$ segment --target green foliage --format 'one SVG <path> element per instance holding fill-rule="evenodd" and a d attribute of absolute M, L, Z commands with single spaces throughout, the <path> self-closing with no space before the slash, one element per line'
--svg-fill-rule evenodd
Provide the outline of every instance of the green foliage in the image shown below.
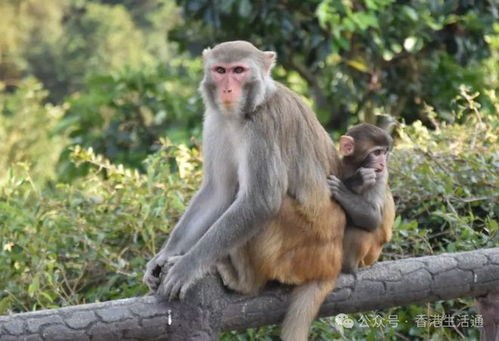
<path fill-rule="evenodd" d="M 400 138 L 397 145 L 397 149 L 391 160 L 393 190 L 396 194 L 398 214 L 404 219 L 397 221 L 404 232 L 399 234 L 390 245 L 390 252 L 399 256 L 451 252 L 458 250 L 471 250 L 499 245 L 499 234 L 497 219 L 499 213 L 497 189 L 499 185 L 499 152 L 497 148 L 497 119 L 481 115 L 474 100 L 479 94 L 471 95 L 464 87 L 457 100 L 459 111 L 456 115 L 467 115 L 466 125 L 439 125 L 435 131 L 430 131 L 418 122 L 411 126 L 403 126 L 399 131 Z"/>
<path fill-rule="evenodd" d="M 159 148 L 159 137 L 167 135 L 174 141 L 187 141 L 190 136 L 199 136 L 202 109 L 201 100 L 197 93 L 196 88 L 202 68 L 200 60 L 191 61 L 175 58 L 166 65 L 159 65 L 137 69 L 127 68 L 122 71 L 92 76 L 86 83 L 86 91 L 73 95 L 69 100 L 68 114 L 61 123 L 61 128 L 72 131 L 70 136 L 75 144 L 93 148 L 98 153 L 103 154 L 114 162 L 121 163 L 143 170 L 142 159 Z M 65 176 L 70 177 L 76 171 L 65 162 Z"/>
<path fill-rule="evenodd" d="M 261 2 L 237 1 L 224 1 L 223 6 L 212 6 L 210 0 L 176 0 L 182 8 L 185 24 L 176 28 L 172 35 L 181 45 L 198 54 L 201 47 L 224 40 L 247 39 L 264 48 L 277 50 L 280 64 L 288 71 L 296 72 L 308 85 L 310 95 L 314 98 L 315 106 L 326 125 L 335 129 L 345 129 L 348 123 L 363 121 L 374 122 L 376 113 L 404 117 L 408 123 L 418 119 L 426 120 L 425 104 L 433 105 L 444 120 L 451 120 L 449 104 L 462 83 L 468 84 L 483 94 L 487 87 L 497 88 L 499 83 L 489 84 L 483 66 L 484 60 L 488 61 L 496 74 L 499 61 L 495 51 L 490 59 L 491 48 L 497 51 L 493 41 L 499 32 L 493 23 L 498 20 L 493 0 L 472 4 L 467 1 L 404 1 L 382 0 L 347 1 L 283 1 L 276 0 Z M 489 100 L 481 97 L 481 103 Z"/>
<path fill-rule="evenodd" d="M 485 90 L 498 89 L 497 66 L 499 62 L 499 26 L 493 0 L 487 0 L 474 4 L 461 0 L 423 2 L 384 0 L 336 1 L 329 0 L 256 2 L 227 0 L 215 5 L 209 0 L 176 0 L 180 8 L 171 0 L 119 1 L 80 0 L 40 2 L 35 0 L 1 2 L 0 9 L 7 19 L 0 23 L 0 79 L 14 89 L 24 75 L 35 75 L 49 91 L 48 100 L 62 104 L 69 96 L 72 104 L 65 127 L 73 130 L 74 143 L 92 147 L 114 161 L 137 167 L 144 156 L 154 150 L 154 142 L 166 133 L 185 140 L 200 128 L 200 120 L 193 119 L 194 110 L 199 116 L 199 97 L 194 95 L 195 84 L 201 77 L 200 61 L 178 53 L 178 47 L 199 56 L 203 47 L 228 39 L 249 39 L 261 48 L 274 49 L 278 52 L 278 64 L 274 76 L 312 100 L 321 120 L 329 130 L 345 130 L 348 124 L 363 121 L 374 122 L 376 114 L 390 114 L 410 122 L 420 118 L 426 126 L 432 124 L 425 109 L 428 104 L 435 108 L 440 120 L 454 121 L 451 101 L 461 84 L 466 84 L 482 94 L 478 100 L 483 106 L 482 113 L 498 114 Z M 61 172 L 69 179 L 76 173 L 65 161 Z M 170 84 L 167 93 L 160 86 L 165 81 Z M 167 106 L 166 119 L 160 106 Z M 178 15 L 182 9 L 183 19 Z"/>
<path fill-rule="evenodd" d="M 148 57 L 143 51 L 144 45 L 142 34 L 135 28 L 134 24 L 127 11 L 121 6 L 111 6 L 95 3 L 89 3 L 82 7 L 77 5 L 65 7 L 64 13 L 67 19 L 62 25 L 60 38 L 56 41 L 40 44 L 37 49 L 29 49 L 25 54 L 34 75 L 43 80 L 55 100 L 60 100 L 67 94 L 80 89 L 85 78 L 89 73 L 102 72 L 109 70 L 117 70 L 129 65 L 134 66 L 142 65 Z"/>
<path fill-rule="evenodd" d="M 124 6 L 103 4 L 97 1 L 68 1 L 57 0 L 46 3 L 33 0 L 27 0 L 19 2 L 5 2 L 0 5 L 1 10 L 11 14 L 8 21 L 0 24 L 0 47 L 4 52 L 4 60 L 0 59 L 0 78 L 3 70 L 13 79 L 7 78 L 7 80 L 14 83 L 18 73 L 26 73 L 36 76 L 50 92 L 50 100 L 59 102 L 67 95 L 82 88 L 86 77 L 94 73 L 107 72 L 114 70 L 120 70 L 126 67 L 141 67 L 154 61 L 153 52 L 166 59 L 168 53 L 165 44 L 160 44 L 156 34 L 157 42 L 151 42 L 136 25 L 131 15 Z M 153 20 L 161 14 L 161 18 L 175 17 L 171 3 L 167 8 L 169 13 L 159 10 L 154 12 Z M 168 27 L 176 21 L 172 19 L 170 24 L 163 27 Z M 6 38 L 2 40 L 2 32 Z M 157 31 L 166 33 L 163 29 Z M 141 17 L 147 17 L 144 13 Z"/>
<path fill-rule="evenodd" d="M 107 300 L 144 294 L 146 289 L 141 283 L 142 273 L 146 262 L 155 252 L 164 240 L 168 232 L 182 213 L 201 176 L 198 151 L 164 141 L 163 148 L 145 161 L 146 174 L 116 166 L 92 151 L 75 147 L 71 158 L 78 164 L 86 163 L 92 165 L 90 172 L 84 177 L 70 185 L 60 183 L 52 189 L 40 187 L 33 183 L 29 168 L 22 165 L 13 165 L 7 174 L 1 178 L 3 184 L 0 188 L 0 295 L 1 315 L 9 310 L 20 311 Z"/>
<path fill-rule="evenodd" d="M 57 125 L 66 111 L 66 106 L 56 106 L 43 103 L 48 94 L 41 84 L 33 79 L 26 79 L 12 95 L 4 91 L 4 84 L 0 83 L 0 142 L 0 169 L 4 171 L 11 165 L 15 163 L 22 163 L 31 170 L 30 173 L 35 182 L 42 184 L 56 177 L 56 167 L 60 154 L 69 142 L 65 132 L 56 130 Z"/>
<path fill-rule="evenodd" d="M 2 19 L 0 22 L 0 53 L 0 80 L 10 85 L 14 85 L 21 78 L 24 71 L 29 68 L 29 64 L 26 53 L 36 53 L 40 48 L 46 44 L 53 44 L 62 36 L 61 22 L 63 18 L 64 0 L 55 0 L 43 3 L 35 0 L 25 0 L 23 1 L 4 1 L 0 2 L 0 13 L 2 13 Z"/>

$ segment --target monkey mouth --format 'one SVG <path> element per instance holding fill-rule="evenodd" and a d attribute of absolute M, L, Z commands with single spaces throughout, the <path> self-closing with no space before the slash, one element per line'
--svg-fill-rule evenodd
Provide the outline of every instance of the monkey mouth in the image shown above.
<path fill-rule="evenodd" d="M 222 102 L 223 107 L 227 110 L 231 110 L 233 109 L 235 105 L 234 104 L 236 103 L 229 101 L 226 101 Z"/>

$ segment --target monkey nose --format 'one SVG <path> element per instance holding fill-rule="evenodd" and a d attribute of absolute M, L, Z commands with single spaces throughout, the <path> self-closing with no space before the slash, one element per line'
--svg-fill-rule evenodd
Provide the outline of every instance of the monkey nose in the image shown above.
<path fill-rule="evenodd" d="M 233 91 L 230 89 L 226 89 L 222 91 L 225 93 L 230 93 Z"/>

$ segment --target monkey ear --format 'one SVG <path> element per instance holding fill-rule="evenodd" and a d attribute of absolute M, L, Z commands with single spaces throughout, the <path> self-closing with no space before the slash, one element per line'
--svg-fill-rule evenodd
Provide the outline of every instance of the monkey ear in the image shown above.
<path fill-rule="evenodd" d="M 265 56 L 264 65 L 265 70 L 268 74 L 274 66 L 276 62 L 276 56 L 277 56 L 276 52 L 272 51 L 264 51 L 264 58 Z"/>
<path fill-rule="evenodd" d="M 211 52 L 211 48 L 209 47 L 207 48 L 205 48 L 202 53 L 203 59 L 205 62 L 206 60 L 210 54 Z"/>
<path fill-rule="evenodd" d="M 344 135 L 340 137 L 339 142 L 339 149 L 340 153 L 344 156 L 348 156 L 353 154 L 354 150 L 355 142 L 354 137 Z"/>

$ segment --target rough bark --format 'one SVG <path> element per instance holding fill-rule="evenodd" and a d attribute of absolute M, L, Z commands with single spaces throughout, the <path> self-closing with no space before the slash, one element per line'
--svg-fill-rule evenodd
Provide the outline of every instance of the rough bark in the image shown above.
<path fill-rule="evenodd" d="M 243 329 L 280 322 L 286 310 L 289 288 L 276 285 L 270 286 L 257 297 L 246 297 L 231 293 L 222 288 L 218 279 L 209 276 L 192 290 L 189 298 L 184 302 L 168 302 L 153 296 L 133 298 L 107 302 L 74 306 L 58 309 L 10 315 L 0 317 L 0 340 L 69 340 L 73 341 L 88 340 L 216 340 L 219 330 Z M 496 303 L 499 280 L 499 248 L 383 262 L 362 270 L 354 275 L 343 275 L 339 277 L 334 291 L 329 295 L 320 312 L 320 316 L 328 316 L 343 312 L 347 313 L 365 311 L 415 303 L 420 303 L 464 297 L 480 297 L 477 302 Z M 497 332 L 497 322 L 492 314 L 491 330 Z"/>

